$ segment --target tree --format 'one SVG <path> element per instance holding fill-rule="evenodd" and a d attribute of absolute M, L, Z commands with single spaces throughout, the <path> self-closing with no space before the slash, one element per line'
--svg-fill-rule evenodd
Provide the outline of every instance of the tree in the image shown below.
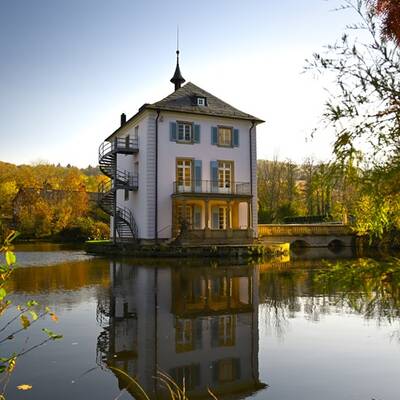
<path fill-rule="evenodd" d="M 400 2 L 397 0 L 373 0 L 372 3 L 382 20 L 382 30 L 383 36 L 389 39 L 394 40 L 400 46 Z"/>
<path fill-rule="evenodd" d="M 383 40 L 378 33 L 376 27 L 376 13 L 359 0 L 356 2 L 346 1 L 347 7 L 355 10 L 361 19 L 361 23 L 350 28 L 363 30 L 369 33 L 369 43 L 360 43 L 346 32 L 338 43 L 328 46 L 325 54 L 315 54 L 307 67 L 333 77 L 334 83 L 334 89 L 327 101 L 325 111 L 323 115 L 326 125 L 333 127 L 336 132 L 336 140 L 334 146 L 334 153 L 339 158 L 345 158 L 362 146 L 362 150 L 370 156 L 372 162 L 381 161 L 390 159 L 398 154 L 400 147 L 400 55 L 399 50 L 393 43 Z"/>
<path fill-rule="evenodd" d="M 327 101 L 323 118 L 325 123 L 322 129 L 333 128 L 336 136 L 333 149 L 336 159 L 336 164 L 342 167 L 344 194 L 348 197 L 346 184 L 351 180 L 354 187 L 354 177 L 359 179 L 361 193 L 360 198 L 374 210 L 377 217 L 367 230 L 371 235 L 380 235 L 384 232 L 399 228 L 396 207 L 388 214 L 383 208 L 388 209 L 388 202 L 394 204 L 398 201 L 400 185 L 400 52 L 396 42 L 390 41 L 377 30 L 382 12 L 394 12 L 390 5 L 394 1 L 379 1 L 371 8 L 371 3 L 359 0 L 347 0 L 343 8 L 355 10 L 361 22 L 351 27 L 350 32 L 361 31 L 368 34 L 367 38 L 363 43 L 346 31 L 338 43 L 328 46 L 325 54 L 314 54 L 312 60 L 308 62 L 307 68 L 333 78 L 334 87 Z M 354 161 L 360 158 L 361 153 L 363 161 L 362 170 L 353 166 Z M 356 206 L 355 210 L 360 212 L 365 208 Z M 393 14 L 384 14 L 393 20 Z M 358 176 L 354 175 L 355 168 L 359 171 Z"/>

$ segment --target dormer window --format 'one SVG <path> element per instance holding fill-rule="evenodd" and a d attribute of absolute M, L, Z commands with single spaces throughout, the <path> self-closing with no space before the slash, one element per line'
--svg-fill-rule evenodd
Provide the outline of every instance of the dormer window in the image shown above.
<path fill-rule="evenodd" d="M 206 106 L 206 98 L 204 97 L 196 97 L 196 102 L 197 106 Z"/>

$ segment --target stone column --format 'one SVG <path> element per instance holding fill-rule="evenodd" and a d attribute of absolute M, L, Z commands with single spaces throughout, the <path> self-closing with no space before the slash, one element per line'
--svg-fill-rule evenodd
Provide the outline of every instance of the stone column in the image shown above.
<path fill-rule="evenodd" d="M 207 198 L 204 202 L 205 221 L 205 230 L 204 228 L 205 234 L 205 238 L 211 237 L 210 236 L 209 218 L 209 201 Z"/>
<path fill-rule="evenodd" d="M 172 218 L 171 231 L 173 239 L 175 237 L 176 237 L 178 231 L 177 220 L 177 209 L 176 200 L 174 199 L 172 199 Z"/>
<path fill-rule="evenodd" d="M 247 223 L 248 237 L 251 238 L 252 236 L 253 227 L 252 224 L 252 202 L 251 200 L 247 200 Z"/>
<path fill-rule="evenodd" d="M 232 238 L 233 234 L 232 229 L 232 202 L 230 199 L 227 203 L 227 238 Z"/>

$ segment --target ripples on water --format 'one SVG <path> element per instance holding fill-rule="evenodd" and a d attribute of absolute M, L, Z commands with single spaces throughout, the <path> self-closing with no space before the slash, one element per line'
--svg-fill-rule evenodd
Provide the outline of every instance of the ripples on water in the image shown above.
<path fill-rule="evenodd" d="M 112 260 L 88 256 L 80 250 L 42 247 L 40 251 L 29 247 L 17 248 L 18 262 L 25 267 L 16 271 L 10 287 L 15 305 L 32 298 L 55 309 L 60 322 L 41 321 L 26 332 L 27 336 L 10 342 L 3 351 L 15 351 L 29 343 L 41 341 L 41 328 L 45 326 L 65 335 L 62 341 L 49 344 L 21 359 L 9 385 L 9 398 L 56 399 L 131 399 L 138 395 L 137 388 L 121 374 L 109 368 L 114 367 L 136 378 L 151 395 L 163 398 L 163 388 L 153 377 L 159 369 L 169 374 L 178 382 L 184 381 L 191 398 L 207 398 L 207 387 L 211 387 L 219 398 L 294 399 L 399 399 L 400 348 L 398 338 L 399 297 L 397 280 L 366 274 L 361 280 L 355 281 L 351 279 L 352 269 L 344 269 L 331 276 L 323 275 L 327 268 L 315 254 L 295 255 L 289 263 L 286 259 L 261 265 L 247 266 L 209 266 L 209 260 L 199 266 L 177 265 L 171 260 L 157 267 L 148 260 L 145 264 L 127 260 Z M 32 390 L 21 395 L 15 388 L 20 383 L 32 384 Z"/>

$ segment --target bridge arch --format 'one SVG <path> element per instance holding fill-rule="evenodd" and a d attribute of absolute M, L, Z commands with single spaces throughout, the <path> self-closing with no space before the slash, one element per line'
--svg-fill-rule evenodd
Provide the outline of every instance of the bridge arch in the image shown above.
<path fill-rule="evenodd" d="M 290 248 L 298 249 L 299 248 L 305 248 L 310 247 L 310 244 L 305 240 L 301 239 L 297 239 L 290 242 Z"/>
<path fill-rule="evenodd" d="M 345 246 L 345 244 L 343 240 L 336 238 L 335 238 L 328 243 L 328 248 L 333 252 L 337 253 L 341 251 Z"/>

